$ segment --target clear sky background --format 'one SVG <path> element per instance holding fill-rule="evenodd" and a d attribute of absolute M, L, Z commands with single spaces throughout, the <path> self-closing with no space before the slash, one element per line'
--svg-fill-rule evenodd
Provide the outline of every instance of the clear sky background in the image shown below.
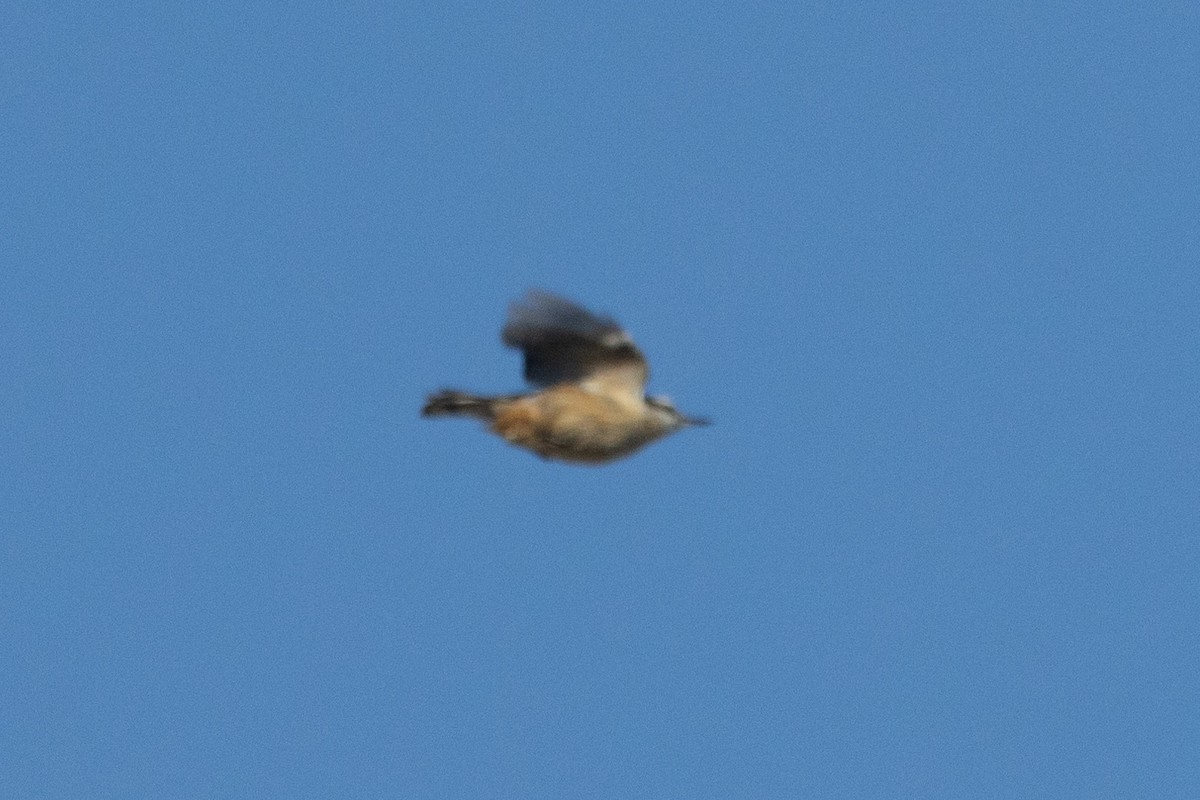
<path fill-rule="evenodd" d="M 0 14 L 0 371 L 0 796 L 11 798 L 1028 798 L 1198 798 L 1200 788 L 1200 7 L 1194 3 L 627 3 L 217 3 L 12 3 Z M 443 386 L 504 393 L 520 389 L 519 358 L 497 342 L 506 304 L 532 286 L 557 291 L 620 319 L 652 359 L 652 389 L 715 421 L 604 469 L 549 464 L 484 434 L 476 423 L 419 419 L 423 395 Z"/>

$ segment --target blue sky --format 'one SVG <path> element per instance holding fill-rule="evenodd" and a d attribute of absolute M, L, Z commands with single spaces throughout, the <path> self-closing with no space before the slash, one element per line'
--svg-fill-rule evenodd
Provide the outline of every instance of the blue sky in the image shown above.
<path fill-rule="evenodd" d="M 706 4 L 116 4 L 102 8 L 26 3 L 3 12 L 0 317 L 0 643 L 0 795 L 7 797 L 384 798 L 1200 797 L 1200 403 L 1200 15 L 1195 4 Z M 532 286 L 557 291 L 620 318 L 652 359 L 652 390 L 715 422 L 601 470 L 545 463 L 462 422 L 418 419 L 424 393 L 445 386 L 502 393 L 520 389 L 518 357 L 497 342 L 506 304 Z"/>

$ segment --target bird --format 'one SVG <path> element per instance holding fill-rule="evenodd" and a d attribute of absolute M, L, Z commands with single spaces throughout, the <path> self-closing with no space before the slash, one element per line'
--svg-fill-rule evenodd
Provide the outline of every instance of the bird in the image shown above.
<path fill-rule="evenodd" d="M 484 396 L 455 390 L 443 390 L 428 396 L 421 413 L 425 417 L 457 416 L 481 419 L 492 432 L 511 444 L 531 451 L 544 459 L 584 465 L 601 465 L 631 455 L 649 444 L 684 428 L 709 425 L 709 420 L 680 413 L 666 397 L 645 394 L 649 371 L 646 359 L 627 332 L 611 318 L 594 313 L 572 301 L 546 291 L 533 290 L 512 304 L 500 337 L 505 346 L 523 351 L 524 377 L 535 389 L 521 394 Z"/>

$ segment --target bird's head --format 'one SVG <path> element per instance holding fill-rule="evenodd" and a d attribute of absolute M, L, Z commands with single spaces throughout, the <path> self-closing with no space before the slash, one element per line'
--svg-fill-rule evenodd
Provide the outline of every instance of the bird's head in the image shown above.
<path fill-rule="evenodd" d="M 646 403 L 656 417 L 669 428 L 676 429 L 692 426 L 706 426 L 712 423 L 707 418 L 691 417 L 680 413 L 668 397 L 659 395 L 646 397 Z"/>

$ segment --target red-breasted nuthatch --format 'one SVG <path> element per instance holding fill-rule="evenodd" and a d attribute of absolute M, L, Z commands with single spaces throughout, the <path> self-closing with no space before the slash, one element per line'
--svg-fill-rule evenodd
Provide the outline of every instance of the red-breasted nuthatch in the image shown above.
<path fill-rule="evenodd" d="M 508 442 L 547 458 L 583 464 L 602 464 L 628 455 L 656 440 L 688 426 L 708 425 L 708 420 L 681 415 L 666 398 L 646 396 L 647 362 L 628 334 L 614 320 L 594 314 L 571 301 L 537 290 L 513 305 L 502 333 L 503 344 L 524 351 L 524 377 L 540 389 L 532 393 L 485 397 L 447 389 L 430 396 L 422 410 L 423 416 L 457 415 L 479 418 Z"/>

